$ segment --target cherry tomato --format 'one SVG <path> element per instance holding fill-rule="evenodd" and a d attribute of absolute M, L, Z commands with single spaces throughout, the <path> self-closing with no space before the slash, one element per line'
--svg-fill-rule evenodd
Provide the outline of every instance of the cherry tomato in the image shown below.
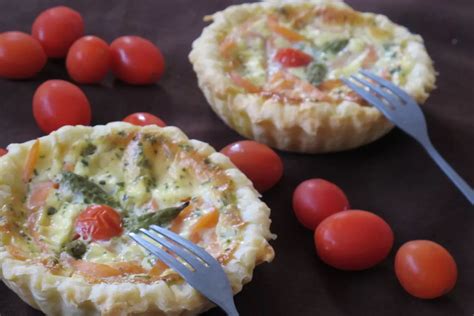
<path fill-rule="evenodd" d="M 113 41 L 111 45 L 112 61 L 112 72 L 120 79 L 125 82 L 138 85 L 143 84 L 151 84 L 159 80 L 164 73 L 165 63 L 163 56 L 159 49 L 151 42 L 143 38 L 136 36 L 122 36 Z"/>
<path fill-rule="evenodd" d="M 102 240 L 108 240 L 121 234 L 123 230 L 122 225 L 122 220 L 120 214 L 110 207 L 105 205 L 93 205 L 88 207 L 81 213 L 79 215 L 75 223 L 75 232 L 80 235 L 83 239 Z"/>
<path fill-rule="evenodd" d="M 261 193 L 273 187 L 280 179 L 283 173 L 283 164 L 281 158 L 269 147 L 254 141 L 240 141 L 231 144 L 222 149 L 220 152 L 229 157 L 232 162 L 252 181 L 256 189 Z"/>
<path fill-rule="evenodd" d="M 419 298 L 427 299 L 431 299 L 439 297 L 451 291 L 455 285 L 457 280 L 457 267 L 455 261 L 449 252 L 442 246 L 434 242 L 426 240 L 416 240 L 408 242 L 401 246 L 396 255 L 395 262 L 395 269 L 396 275 L 403 288 L 412 295 Z"/>
<path fill-rule="evenodd" d="M 347 198 L 343 191 L 339 187 L 332 183 L 322 179 L 311 179 L 305 181 L 298 185 L 293 194 L 293 210 L 300 223 L 313 231 L 319 224 L 323 220 L 327 217 L 337 212 L 349 209 L 349 203 Z"/>
<path fill-rule="evenodd" d="M 312 56 L 309 55 L 300 50 L 289 48 L 285 48 L 277 51 L 275 56 L 275 60 L 285 67 L 298 67 L 305 66 L 313 60 Z"/>
<path fill-rule="evenodd" d="M 350 210 L 333 214 L 322 221 L 316 230 L 314 236 L 316 249 L 318 254 L 323 261 L 329 265 L 342 270 L 361 270 L 369 268 L 377 264 L 387 257 L 392 247 L 394 238 L 393 233 L 389 225 L 380 217 L 370 212 L 358 210 Z"/>
<path fill-rule="evenodd" d="M 67 53 L 66 65 L 68 72 L 72 79 L 79 83 L 88 84 L 100 82 L 107 74 L 110 68 L 110 50 L 108 44 L 103 40 L 95 36 L 85 36 L 74 42 Z"/>
<path fill-rule="evenodd" d="M 131 114 L 122 120 L 125 122 L 129 122 L 128 123 L 140 126 L 153 125 L 157 125 L 161 127 L 165 127 L 166 125 L 161 119 L 154 115 L 149 113 L 143 112 L 139 112 Z"/>
<path fill-rule="evenodd" d="M 0 148 L 0 157 L 1 157 L 7 154 L 8 152 L 6 149 L 2 148 Z"/>
<path fill-rule="evenodd" d="M 48 57 L 57 58 L 65 57 L 71 45 L 84 34 L 84 24 L 83 19 L 79 12 L 65 6 L 57 6 L 43 11 L 35 20 L 32 27 L 32 34 L 42 45 Z"/>
<path fill-rule="evenodd" d="M 89 102 L 86 96 L 79 87 L 66 81 L 60 80 L 50 80 L 45 82 L 37 88 L 33 98 L 33 113 L 36 121 L 40 129 L 45 133 L 49 133 L 65 125 L 89 125 L 91 121 L 91 110 Z"/>
<path fill-rule="evenodd" d="M 21 32 L 11 31 L 13 32 L 0 33 L 0 77 L 12 79 L 21 79 L 30 78 L 37 74 L 44 66 L 46 64 L 47 58 L 39 42 L 28 34 Z"/>

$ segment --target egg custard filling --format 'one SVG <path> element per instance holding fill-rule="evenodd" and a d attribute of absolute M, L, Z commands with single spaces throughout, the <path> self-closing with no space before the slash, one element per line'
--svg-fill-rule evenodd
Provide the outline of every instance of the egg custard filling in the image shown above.
<path fill-rule="evenodd" d="M 50 135 L 25 144 L 11 146 L 9 154 L 0 159 L 0 259 L 5 280 L 5 262 L 12 260 L 31 266 L 40 266 L 42 272 L 61 279 L 70 278 L 82 280 L 89 284 L 152 284 L 165 281 L 169 286 L 182 281 L 176 273 L 129 238 L 127 234 L 154 224 L 168 228 L 204 248 L 227 269 L 234 289 L 239 290 L 243 282 L 247 282 L 255 263 L 271 260 L 273 253 L 265 238 L 270 238 L 268 208 L 256 199 L 257 194 L 248 181 L 223 155 L 214 152 L 207 144 L 187 139 L 177 128 L 137 127 L 124 123 L 114 123 L 103 127 L 68 127 Z M 250 252 L 244 249 L 251 244 Z M 249 258 L 241 258 L 250 254 Z"/>
<path fill-rule="evenodd" d="M 344 86 L 340 78 L 356 73 L 361 68 L 367 69 L 399 85 L 406 84 L 406 74 L 410 72 L 417 61 L 406 54 L 408 39 L 401 40 L 396 37 L 395 30 L 377 22 L 372 15 L 362 15 L 347 7 L 325 6 L 312 6 L 304 10 L 295 6 L 284 6 L 260 15 L 256 14 L 251 16 L 223 37 L 219 47 L 220 54 L 225 64 L 225 70 L 235 85 L 249 93 L 259 93 L 264 96 L 282 98 L 291 103 L 298 104 L 304 100 L 338 103 L 344 100 L 356 100 L 362 102 L 360 98 Z"/>

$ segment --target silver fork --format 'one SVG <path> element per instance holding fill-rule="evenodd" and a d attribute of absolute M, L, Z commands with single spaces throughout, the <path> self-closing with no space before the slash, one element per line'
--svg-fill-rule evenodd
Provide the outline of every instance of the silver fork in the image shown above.
<path fill-rule="evenodd" d="M 347 79 L 343 78 L 342 81 L 368 102 L 374 106 L 379 110 L 394 124 L 411 136 L 421 144 L 432 158 L 471 203 L 474 205 L 474 191 L 444 159 L 434 147 L 429 137 L 425 118 L 418 104 L 405 92 L 392 83 L 366 70 L 361 70 L 360 73 L 365 78 L 371 79 L 372 83 L 366 79 L 354 75 Z"/>
<path fill-rule="evenodd" d="M 226 274 L 218 261 L 202 248 L 182 237 L 166 229 L 155 225 L 151 225 L 148 230 L 143 228 L 139 231 L 163 247 L 160 247 L 144 238 L 140 235 L 132 232 L 128 234 L 133 240 L 143 247 L 149 252 L 161 260 L 180 275 L 192 286 L 211 301 L 223 309 L 229 316 L 237 316 L 239 315 L 234 303 L 232 290 Z"/>

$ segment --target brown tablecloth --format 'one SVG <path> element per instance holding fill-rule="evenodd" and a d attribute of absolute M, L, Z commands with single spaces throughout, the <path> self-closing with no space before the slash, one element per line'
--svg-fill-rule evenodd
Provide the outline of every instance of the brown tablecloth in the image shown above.
<path fill-rule="evenodd" d="M 241 315 L 472 315 L 474 311 L 474 209 L 414 141 L 396 129 L 376 143 L 352 151 L 334 154 L 312 155 L 282 153 L 286 171 L 281 182 L 262 197 L 272 209 L 272 230 L 279 238 L 272 243 L 276 251 L 274 263 L 261 265 L 255 270 L 254 279 L 235 299 Z M 87 34 L 97 34 L 109 41 L 121 35 L 134 34 L 149 38 L 161 47 L 167 62 L 167 73 L 157 86 L 135 87 L 119 83 L 110 78 L 102 86 L 82 86 L 92 103 L 94 125 L 118 120 L 135 111 L 147 111 L 158 115 L 169 124 L 182 128 L 189 136 L 209 143 L 217 149 L 242 138 L 225 126 L 210 109 L 196 83 L 196 77 L 187 58 L 192 43 L 204 26 L 202 16 L 243 1 L 232 0 L 126 0 L 103 1 L 90 0 L 66 2 L 84 14 Z M 433 143 L 469 183 L 474 184 L 474 105 L 474 61 L 474 0 L 347 0 L 357 9 L 385 14 L 395 21 L 422 35 L 439 74 L 436 89 L 424 107 Z M 377 212 L 390 223 L 396 235 L 396 244 L 389 258 L 376 268 L 364 272 L 350 273 L 337 271 L 323 264 L 315 255 L 312 234 L 297 223 L 291 208 L 291 193 L 298 183 L 310 177 L 321 177 L 335 182 L 345 190 L 353 207 Z M 448 248 L 457 260 L 460 277 L 452 294 L 438 300 L 425 301 L 412 298 L 401 289 L 393 272 L 393 260 L 395 251 L 401 243 L 414 239 L 433 239 Z M 29 81 L 0 81 L 0 148 L 10 143 L 27 141 L 41 135 L 32 117 L 31 100 L 36 87 L 45 79 L 68 78 L 62 61 L 52 61 L 37 79 Z M 15 30 L 29 31 L 32 21 L 41 10 L 65 1 L 27 0 L 17 1 L 1 0 L 0 5 L 0 31 Z M 0 312 L 2 316 L 39 315 L 2 284 L 0 288 Z M 223 315 L 219 310 L 214 309 L 206 315 Z"/>

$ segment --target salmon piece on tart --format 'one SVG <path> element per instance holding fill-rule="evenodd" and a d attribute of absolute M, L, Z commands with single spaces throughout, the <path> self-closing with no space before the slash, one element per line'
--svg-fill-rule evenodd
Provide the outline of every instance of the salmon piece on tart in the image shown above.
<path fill-rule="evenodd" d="M 86 127 L 65 127 L 49 135 L 27 143 L 10 145 L 8 154 L 0 158 L 0 275 L 5 284 L 20 296 L 25 302 L 49 315 L 195 315 L 213 306 L 171 269 L 132 241 L 126 234 L 152 224 L 161 225 L 189 239 L 204 248 L 222 264 L 235 293 L 241 290 L 244 284 L 250 281 L 255 265 L 273 258 L 274 253 L 267 241 L 273 237 L 270 231 L 270 210 L 259 198 L 250 181 L 224 156 L 202 142 L 188 139 L 177 127 L 162 128 L 155 126 L 139 127 L 124 123 L 112 123 L 104 126 Z"/>
<path fill-rule="evenodd" d="M 317 153 L 347 150 L 369 143 L 381 137 L 393 128 L 378 110 L 370 106 L 342 83 L 341 78 L 357 73 L 361 69 L 366 69 L 399 85 L 421 104 L 426 100 L 435 83 L 435 72 L 420 36 L 412 34 L 405 28 L 391 22 L 387 17 L 375 14 L 358 12 L 341 2 L 333 1 L 300 1 L 272 1 L 232 6 L 205 19 L 213 22 L 203 30 L 202 34 L 194 43 L 189 57 L 198 78 L 199 85 L 212 108 L 228 125 L 242 135 L 282 150 L 307 153 Z"/>

